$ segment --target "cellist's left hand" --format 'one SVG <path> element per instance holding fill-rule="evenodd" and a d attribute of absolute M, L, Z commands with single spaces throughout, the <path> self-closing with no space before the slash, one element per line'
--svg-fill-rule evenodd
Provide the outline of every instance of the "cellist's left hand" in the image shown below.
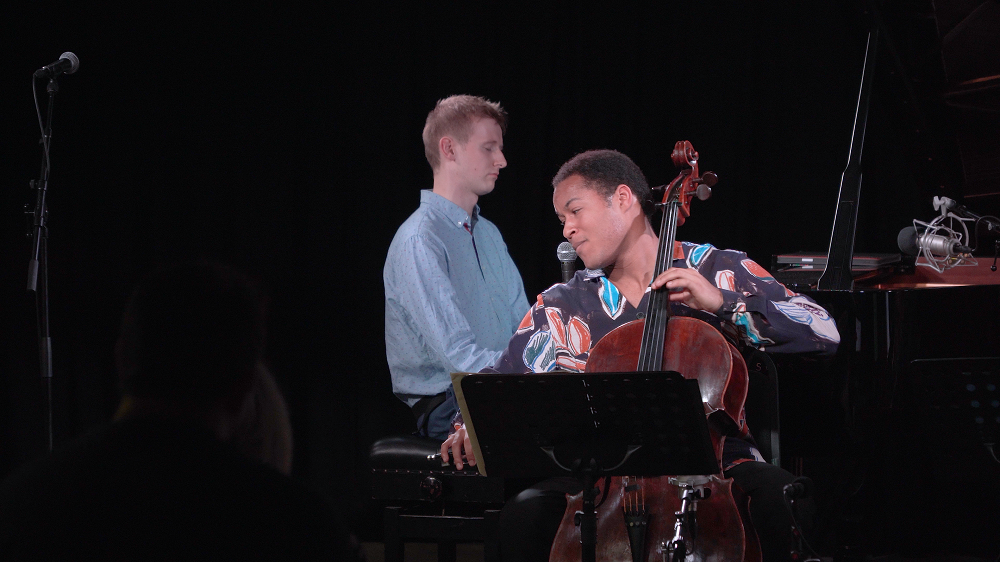
<path fill-rule="evenodd" d="M 672 267 L 662 273 L 654 279 L 651 285 L 654 290 L 665 286 L 670 291 L 669 298 L 670 302 L 680 302 L 693 309 L 706 311 L 714 313 L 723 305 L 724 301 L 721 291 L 709 282 L 705 277 L 695 270 L 686 268 Z"/>

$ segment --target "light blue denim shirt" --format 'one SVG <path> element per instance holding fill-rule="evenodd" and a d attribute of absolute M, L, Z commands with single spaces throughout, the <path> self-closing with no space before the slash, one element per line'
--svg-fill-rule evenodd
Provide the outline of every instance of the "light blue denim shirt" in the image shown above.
<path fill-rule="evenodd" d="M 419 208 L 400 226 L 390 246 L 384 270 L 386 351 L 394 393 L 411 406 L 422 396 L 438 394 L 450 387 L 450 372 L 474 372 L 494 364 L 529 308 L 521 277 L 496 226 L 480 216 L 477 205 L 471 217 L 457 205 L 429 190 L 423 190 Z"/>

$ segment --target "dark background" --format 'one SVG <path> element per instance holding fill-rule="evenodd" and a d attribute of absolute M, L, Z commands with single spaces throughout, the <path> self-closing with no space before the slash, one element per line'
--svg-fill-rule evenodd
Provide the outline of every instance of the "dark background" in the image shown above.
<path fill-rule="evenodd" d="M 552 2 L 514 7 L 497 3 L 340 3 L 341 7 L 309 7 L 295 3 L 153 3 L 88 7 L 39 3 L 11 7 L 4 16 L 0 190 L 0 319 L 0 475 L 45 450 L 44 397 L 38 376 L 34 302 L 24 289 L 29 256 L 23 208 L 41 161 L 30 73 L 70 49 L 82 60 L 78 74 L 61 77 L 53 127 L 49 241 L 56 442 L 64 442 L 111 417 L 118 400 L 111 352 L 124 300 L 135 283 L 159 262 L 203 256 L 229 261 L 263 281 L 272 299 L 269 363 L 289 399 L 295 432 L 295 473 L 361 514 L 363 539 L 377 531 L 365 479 L 367 447 L 376 437 L 410 430 L 409 412 L 392 396 L 384 354 L 381 273 L 390 239 L 432 182 L 419 135 L 435 100 L 458 92 L 500 101 L 511 116 L 504 147 L 508 162 L 493 193 L 480 201 L 483 215 L 498 225 L 523 276 L 529 299 L 559 278 L 555 248 L 563 238 L 551 206 L 551 178 L 562 162 L 581 150 L 612 147 L 633 156 L 655 186 L 677 174 L 668 157 L 675 141 L 688 138 L 701 154 L 702 167 L 721 177 L 712 200 L 694 203 L 693 216 L 678 234 L 683 239 L 744 250 L 766 267 L 777 252 L 828 249 L 840 176 L 848 156 L 868 22 L 861 2 L 701 3 Z M 883 48 L 865 151 L 865 175 L 856 251 L 895 252 L 895 234 L 915 218 L 932 219 L 931 195 L 963 196 L 962 166 L 940 98 L 945 82 L 934 15 L 927 15 L 925 2 L 883 14 L 911 80 L 902 80 Z M 45 81 L 37 83 L 44 112 Z"/>

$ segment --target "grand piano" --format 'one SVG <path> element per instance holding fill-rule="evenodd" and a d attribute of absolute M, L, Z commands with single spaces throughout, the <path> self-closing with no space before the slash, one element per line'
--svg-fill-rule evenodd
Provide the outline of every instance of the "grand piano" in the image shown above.
<path fill-rule="evenodd" d="M 849 161 L 843 176 L 825 267 L 785 267 L 773 262 L 775 278 L 824 305 L 836 319 L 843 340 L 833 360 L 778 356 L 782 464 L 817 481 L 818 525 L 815 541 L 827 549 L 839 549 L 842 560 L 861 555 L 950 553 L 995 560 L 1000 552 L 1000 274 L 994 267 L 995 240 L 979 232 L 977 265 L 958 266 L 939 272 L 903 255 L 875 267 L 860 267 L 854 246 L 862 187 L 862 152 L 873 84 L 893 83 L 912 101 L 921 101 L 939 116 L 926 121 L 952 124 L 938 130 L 937 146 L 950 145 L 955 175 L 922 191 L 930 212 L 930 196 L 943 188 L 986 215 L 1000 212 L 1000 1 L 931 4 L 943 76 L 935 95 L 921 97 L 914 84 L 935 82 L 907 76 L 906 51 L 896 41 L 902 32 L 872 5 L 872 20 Z M 991 57 L 984 56 L 983 49 L 995 49 Z M 927 153 L 913 150 L 927 162 Z"/>

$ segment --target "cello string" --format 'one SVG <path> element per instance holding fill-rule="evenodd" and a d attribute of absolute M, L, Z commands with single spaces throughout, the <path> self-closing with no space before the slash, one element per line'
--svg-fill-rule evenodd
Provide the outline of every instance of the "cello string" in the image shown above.
<path fill-rule="evenodd" d="M 671 267 L 673 259 L 674 243 L 676 237 L 677 219 L 677 202 L 674 197 L 666 207 L 666 227 L 665 236 L 661 236 L 661 243 L 662 247 L 658 255 L 659 262 L 657 270 L 657 274 L 667 270 Z M 657 290 L 656 325 L 656 337 L 654 341 L 661 342 L 666 341 L 667 324 L 669 319 L 669 291 L 665 289 Z M 652 369 L 658 371 L 662 370 L 662 363 L 663 353 L 661 348 L 653 358 Z"/>
<path fill-rule="evenodd" d="M 662 289 L 655 291 L 651 291 L 647 306 L 643 336 L 640 346 L 637 368 L 638 371 L 661 371 L 663 355 L 661 348 L 654 349 L 650 342 L 660 342 L 665 341 L 668 320 L 670 315 L 669 290 Z M 664 203 L 656 262 L 654 272 L 654 278 L 672 266 L 679 208 L 678 194 L 676 190 L 666 195 L 670 200 Z"/>

